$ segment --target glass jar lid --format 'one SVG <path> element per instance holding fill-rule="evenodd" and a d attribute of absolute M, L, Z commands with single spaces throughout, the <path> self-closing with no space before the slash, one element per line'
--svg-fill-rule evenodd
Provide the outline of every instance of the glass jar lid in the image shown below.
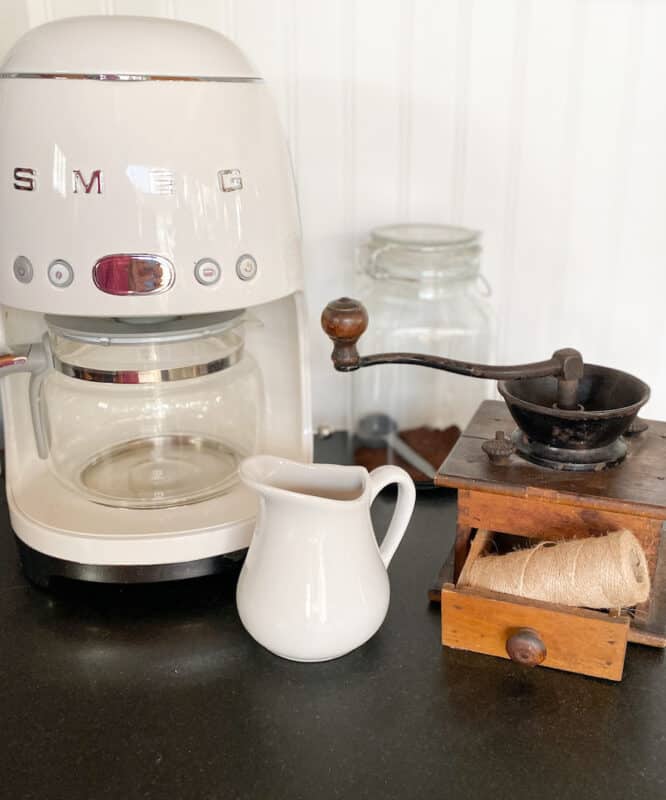
<path fill-rule="evenodd" d="M 462 227 L 437 224 L 396 224 L 373 228 L 371 232 L 372 239 L 380 243 L 394 245 L 419 250 L 426 248 L 435 249 L 461 247 L 480 244 L 480 232 Z"/>
<path fill-rule="evenodd" d="M 436 224 L 410 224 L 384 225 L 372 230 L 370 240 L 362 251 L 362 267 L 371 277 L 379 279 L 393 279 L 405 281 L 451 280 L 461 280 L 478 276 L 480 271 L 481 239 L 480 232 L 461 227 Z"/>

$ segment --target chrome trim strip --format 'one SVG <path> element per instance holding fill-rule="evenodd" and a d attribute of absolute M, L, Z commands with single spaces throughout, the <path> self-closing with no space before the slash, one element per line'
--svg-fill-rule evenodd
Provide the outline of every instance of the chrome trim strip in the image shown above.
<path fill-rule="evenodd" d="M 73 73 L 5 72 L 0 74 L 0 79 L 43 79 L 76 80 L 116 81 L 125 82 L 167 81 L 180 82 L 209 82 L 232 83 L 263 83 L 265 79 L 258 77 L 240 77 L 192 76 L 181 76 L 159 75 L 128 73 L 99 73 L 95 74 Z"/>
<path fill-rule="evenodd" d="M 206 363 L 160 370 L 126 370 L 110 371 L 87 368 L 65 362 L 53 355 L 54 369 L 69 377 L 92 382 L 135 385 L 140 384 L 153 384 L 201 377 L 221 371 L 234 365 L 240 361 L 243 349 L 242 346 L 228 356 Z"/>

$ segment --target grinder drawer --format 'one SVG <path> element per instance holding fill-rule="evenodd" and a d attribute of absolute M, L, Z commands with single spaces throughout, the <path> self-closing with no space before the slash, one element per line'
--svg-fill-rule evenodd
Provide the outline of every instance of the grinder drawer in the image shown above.
<path fill-rule="evenodd" d="M 441 602 L 442 624 L 442 645 L 505 658 L 533 666 L 537 665 L 619 681 L 622 677 L 630 621 L 627 615 L 614 616 L 601 612 L 551 604 L 488 591 L 445 584 L 442 589 Z"/>

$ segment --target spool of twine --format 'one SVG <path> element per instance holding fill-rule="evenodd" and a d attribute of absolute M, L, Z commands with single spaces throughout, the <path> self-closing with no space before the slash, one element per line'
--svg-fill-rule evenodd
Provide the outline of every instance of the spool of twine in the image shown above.
<path fill-rule="evenodd" d="M 599 537 L 553 542 L 542 542 L 531 548 L 519 550 L 503 555 L 491 555 L 477 558 L 463 568 L 458 584 L 559 604 L 599 609 L 615 609 L 633 606 L 647 600 L 650 592 L 650 580 L 645 554 L 639 542 L 630 531 L 622 530 Z"/>

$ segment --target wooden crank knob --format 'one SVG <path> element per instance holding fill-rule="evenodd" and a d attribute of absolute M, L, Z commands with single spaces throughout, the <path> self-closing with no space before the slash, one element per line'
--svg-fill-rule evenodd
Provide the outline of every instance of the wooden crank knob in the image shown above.
<path fill-rule="evenodd" d="M 332 341 L 334 346 L 331 358 L 336 370 L 347 371 L 358 369 L 360 360 L 356 345 L 357 341 L 367 328 L 368 322 L 368 314 L 363 304 L 356 300 L 347 297 L 343 297 L 329 303 L 322 313 L 321 320 L 322 329 Z"/>
<path fill-rule="evenodd" d="M 507 639 L 506 646 L 506 650 L 511 660 L 516 663 L 526 666 L 533 667 L 537 666 L 543 662 L 547 654 L 546 646 L 540 637 L 537 631 L 531 628 L 520 628 Z"/>

